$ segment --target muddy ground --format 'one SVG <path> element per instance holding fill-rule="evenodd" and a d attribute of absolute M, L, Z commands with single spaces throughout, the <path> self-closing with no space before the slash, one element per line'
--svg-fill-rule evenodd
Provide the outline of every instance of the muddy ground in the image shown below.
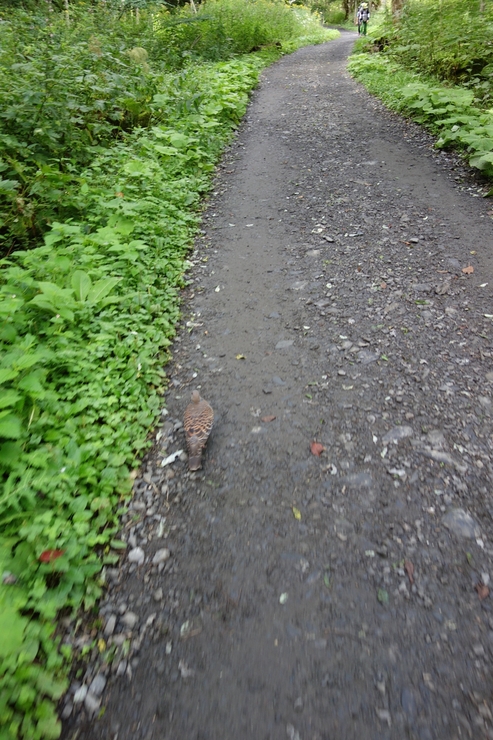
<path fill-rule="evenodd" d="M 339 40 L 287 56 L 264 72 L 240 131 L 223 159 L 193 258 L 181 332 L 173 348 L 167 408 L 155 447 L 135 481 L 135 499 L 123 526 L 128 548 L 119 569 L 107 569 L 108 592 L 101 606 L 101 639 L 115 648 L 112 664 L 101 663 L 97 649 L 63 703 L 64 737 L 85 740 L 449 740 L 493 737 L 492 696 L 493 614 L 489 587 L 493 575 L 492 434 L 493 229 L 484 190 L 453 155 L 433 151 L 432 139 L 418 127 L 388 112 L 346 73 L 345 64 L 356 34 L 346 32 Z M 163 466 L 169 455 L 185 448 L 181 417 L 195 386 L 214 407 L 216 416 L 201 472 L 189 474 L 184 454 Z"/>

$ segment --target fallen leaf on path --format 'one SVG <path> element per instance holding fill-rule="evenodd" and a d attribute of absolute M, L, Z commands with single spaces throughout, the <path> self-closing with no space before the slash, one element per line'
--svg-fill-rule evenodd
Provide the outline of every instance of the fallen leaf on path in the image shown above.
<path fill-rule="evenodd" d="M 378 601 L 383 605 L 387 605 L 389 602 L 389 596 L 387 591 L 383 589 L 378 589 L 377 596 Z"/>
<path fill-rule="evenodd" d="M 276 416 L 274 415 L 268 415 L 261 418 L 261 421 L 267 423 L 274 421 L 276 418 Z"/>
<path fill-rule="evenodd" d="M 237 360 L 244 360 L 246 359 L 244 355 L 242 354 L 237 354 L 236 357 Z"/>
<path fill-rule="evenodd" d="M 39 561 L 45 563 L 52 562 L 60 557 L 64 554 L 65 550 L 53 549 L 43 551 L 39 557 Z"/>
<path fill-rule="evenodd" d="M 386 282 L 381 282 L 380 287 L 383 290 L 387 288 L 387 286 Z"/>
<path fill-rule="evenodd" d="M 480 601 L 481 601 L 488 597 L 490 592 L 488 586 L 480 582 L 480 583 L 476 584 L 475 589 L 477 591 Z"/>
<path fill-rule="evenodd" d="M 414 570 L 414 566 L 412 562 L 408 560 L 404 560 L 404 568 L 408 576 L 411 585 L 413 585 L 414 581 L 414 576 L 413 578 Z"/>
<path fill-rule="evenodd" d="M 312 454 L 316 456 L 320 456 L 322 452 L 326 449 L 322 444 L 314 440 L 313 440 L 310 445 L 310 449 Z"/>
<path fill-rule="evenodd" d="M 293 505 L 292 510 L 293 514 L 296 520 L 300 521 L 301 519 L 301 512 L 294 506 Z"/>
<path fill-rule="evenodd" d="M 471 265 L 469 265 L 464 268 L 462 268 L 462 272 L 465 274 L 472 274 L 474 271 L 474 267 Z"/>

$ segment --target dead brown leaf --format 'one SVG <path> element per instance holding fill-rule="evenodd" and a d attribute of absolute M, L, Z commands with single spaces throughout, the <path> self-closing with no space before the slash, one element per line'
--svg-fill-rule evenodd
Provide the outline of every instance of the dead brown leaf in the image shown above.
<path fill-rule="evenodd" d="M 322 452 L 326 449 L 322 444 L 314 440 L 313 440 L 310 445 L 310 449 L 312 454 L 316 456 L 320 456 Z"/>
<path fill-rule="evenodd" d="M 414 581 L 414 566 L 412 562 L 408 560 L 404 560 L 404 568 L 408 576 L 411 585 L 413 585 Z"/>
<path fill-rule="evenodd" d="M 477 585 L 476 583 L 475 590 L 477 591 L 479 598 L 481 601 L 488 597 L 490 592 L 488 586 L 487 586 L 481 582 L 480 581 Z"/>
<path fill-rule="evenodd" d="M 381 282 L 380 287 L 383 290 L 387 288 L 387 286 L 386 282 Z"/>
<path fill-rule="evenodd" d="M 277 418 L 276 417 L 275 415 L 267 415 L 263 417 L 261 417 L 261 421 L 265 423 L 268 423 L 273 421 Z"/>
<path fill-rule="evenodd" d="M 467 267 L 462 268 L 462 272 L 465 274 L 472 274 L 474 271 L 474 267 L 471 265 L 465 266 Z"/>

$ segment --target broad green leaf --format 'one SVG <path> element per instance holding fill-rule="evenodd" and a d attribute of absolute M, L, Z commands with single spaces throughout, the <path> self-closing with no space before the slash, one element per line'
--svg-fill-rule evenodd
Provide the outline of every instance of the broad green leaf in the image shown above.
<path fill-rule="evenodd" d="M 481 153 L 470 156 L 469 162 L 472 166 L 477 168 L 481 170 L 484 170 L 489 168 L 493 168 L 493 152 Z"/>
<path fill-rule="evenodd" d="M 20 183 L 18 181 L 10 180 L 4 180 L 0 178 L 0 191 L 9 192 L 15 192 L 15 190 L 19 188 Z"/>
<path fill-rule="evenodd" d="M 18 417 L 12 414 L 9 414 L 0 418 L 0 438 L 9 439 L 19 439 L 22 434 L 22 420 Z"/>
<path fill-rule="evenodd" d="M 45 361 L 51 357 L 51 352 L 47 351 L 40 351 L 31 353 L 25 352 L 21 357 L 17 358 L 15 362 L 15 366 L 19 369 L 27 369 L 31 367 L 39 362 Z"/>
<path fill-rule="evenodd" d="M 81 302 L 85 301 L 92 286 L 92 282 L 90 276 L 85 272 L 81 270 L 76 270 L 72 276 L 71 283 L 77 300 Z"/>
<path fill-rule="evenodd" d="M 32 394 L 38 394 L 46 392 L 41 382 L 45 378 L 47 372 L 41 369 L 37 369 L 24 377 L 18 382 L 18 387 Z"/>
<path fill-rule="evenodd" d="M 40 736 L 45 740 L 58 740 L 61 734 L 62 728 L 61 722 L 55 714 L 51 717 L 39 720 L 36 728 Z"/>
<path fill-rule="evenodd" d="M 55 699 L 59 699 L 63 694 L 66 689 L 67 683 L 66 681 L 55 681 L 46 671 L 39 671 L 36 677 L 36 684 L 38 688 L 42 693 Z"/>
<path fill-rule="evenodd" d="M 0 368 L 0 384 L 4 383 L 12 379 L 13 379 L 19 375 L 18 371 L 11 368 Z"/>
<path fill-rule="evenodd" d="M 27 624 L 28 620 L 20 616 L 16 609 L 8 605 L 2 604 L 0 611 L 0 634 L 2 638 L 0 641 L 0 657 L 5 657 L 15 654 L 21 646 L 23 641 L 24 631 Z"/>
<path fill-rule="evenodd" d="M 165 155 L 176 156 L 178 155 L 177 149 L 175 147 L 169 146 L 160 145 L 156 144 L 154 148 L 158 152 Z"/>
<path fill-rule="evenodd" d="M 124 168 L 127 173 L 131 175 L 140 175 L 147 174 L 149 170 L 148 165 L 144 162 L 140 160 L 135 159 L 127 163 Z"/>
<path fill-rule="evenodd" d="M 18 461 L 22 451 L 22 447 L 20 443 L 16 442 L 6 442 L 0 445 L 0 466 L 4 466 L 4 467 L 9 469 L 13 467 L 16 462 Z"/>
<path fill-rule="evenodd" d="M 132 219 L 120 217 L 120 218 L 113 216 L 109 221 L 109 226 L 113 227 L 118 233 L 127 236 L 131 234 L 135 227 L 135 223 Z"/>
<path fill-rule="evenodd" d="M 73 311 L 65 306 L 59 305 L 55 305 L 49 300 L 41 295 L 37 295 L 29 302 L 36 305 L 40 308 L 47 310 L 57 315 L 57 314 L 70 321 L 74 321 L 74 315 Z"/>
<path fill-rule="evenodd" d="M 98 281 L 94 284 L 89 292 L 87 299 L 89 303 L 96 304 L 106 297 L 119 282 L 119 278 L 109 277 Z"/>
<path fill-rule="evenodd" d="M 173 147 L 180 149 L 186 148 L 190 142 L 190 138 L 184 134 L 178 133 L 172 133 L 169 138 L 170 138 L 170 142 Z"/>
<path fill-rule="evenodd" d="M 13 390 L 9 389 L 10 390 L 3 391 L 0 395 L 0 409 L 13 406 L 23 397 L 20 394 Z"/>

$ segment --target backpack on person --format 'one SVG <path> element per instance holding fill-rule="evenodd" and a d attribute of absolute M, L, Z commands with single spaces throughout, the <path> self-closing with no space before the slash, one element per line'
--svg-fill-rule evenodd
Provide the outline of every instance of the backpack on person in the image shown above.
<path fill-rule="evenodd" d="M 365 23 L 368 22 L 370 16 L 369 12 L 368 7 L 362 7 L 360 13 L 360 20 Z"/>

